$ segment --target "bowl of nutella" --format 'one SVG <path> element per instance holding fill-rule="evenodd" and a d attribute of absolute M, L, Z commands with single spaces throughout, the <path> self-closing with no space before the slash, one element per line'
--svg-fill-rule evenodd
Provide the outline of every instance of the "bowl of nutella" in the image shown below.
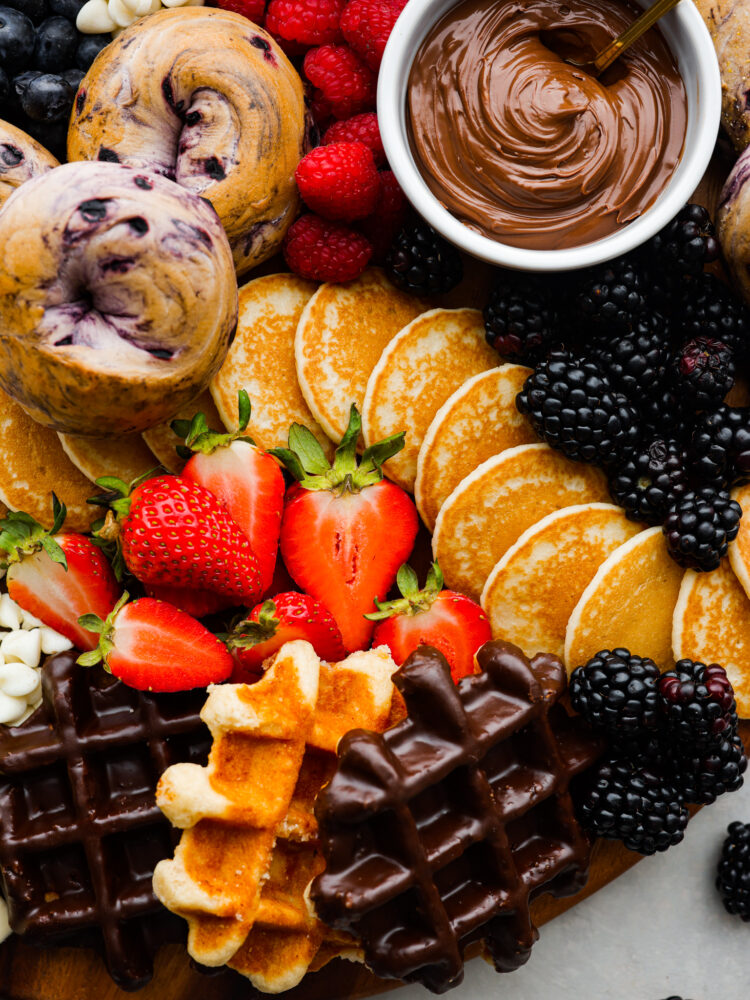
<path fill-rule="evenodd" d="M 719 126 L 721 102 L 719 68 L 711 38 L 699 12 L 690 0 L 683 0 L 598 78 L 572 63 L 589 60 L 636 18 L 648 0 L 503 0 L 409 0 L 388 42 L 379 75 L 378 108 L 381 131 L 390 166 L 415 209 L 441 234 L 472 256 L 509 268 L 542 271 L 570 270 L 615 258 L 646 241 L 675 216 L 693 194 L 711 158 Z"/>

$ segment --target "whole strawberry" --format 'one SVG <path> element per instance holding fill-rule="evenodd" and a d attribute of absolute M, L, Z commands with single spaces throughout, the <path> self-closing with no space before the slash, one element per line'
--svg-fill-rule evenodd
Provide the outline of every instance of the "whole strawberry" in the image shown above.
<path fill-rule="evenodd" d="M 341 29 L 347 41 L 354 51 L 375 71 L 379 69 L 386 43 L 400 14 L 406 5 L 407 0 L 350 0 L 345 9 L 341 18 Z"/>
<path fill-rule="evenodd" d="M 90 650 L 97 644 L 89 632 L 78 624 L 79 617 L 89 611 L 105 617 L 117 601 L 120 591 L 112 569 L 100 548 L 84 535 L 60 532 L 66 515 L 66 507 L 53 495 L 53 527 L 47 531 L 27 513 L 10 511 L 0 523 L 0 565 L 7 567 L 6 583 L 9 595 L 22 608 L 65 637 L 79 649 Z"/>
<path fill-rule="evenodd" d="M 405 491 L 383 478 L 382 464 L 404 447 L 404 432 L 367 447 L 358 464 L 356 449 L 362 423 L 356 407 L 352 404 L 348 428 L 337 449 L 332 467 L 328 462 L 319 443 L 308 429 L 296 424 L 290 429 L 288 449 L 275 449 L 274 453 L 298 481 L 287 492 L 281 532 L 281 553 L 288 570 L 298 586 L 328 607 L 339 627 L 348 652 L 367 647 L 375 624 L 364 617 L 376 599 L 384 598 L 395 579 L 398 568 L 412 550 L 419 526 L 415 505 Z"/>
<path fill-rule="evenodd" d="M 102 477 L 96 483 L 109 492 L 96 499 L 98 503 L 110 506 L 115 516 L 109 515 L 101 534 L 105 537 L 118 537 L 124 562 L 135 577 L 148 586 L 171 586 L 214 592 L 232 599 L 233 604 L 254 604 L 262 593 L 261 573 L 258 561 L 247 539 L 219 499 L 206 488 L 188 479 L 173 475 L 160 475 L 134 484 L 132 490 L 122 481 L 113 477 Z"/>
<path fill-rule="evenodd" d="M 271 0 L 268 6 L 265 25 L 266 29 L 282 43 L 294 43 L 302 48 L 343 41 L 340 26 L 340 19 L 347 0 Z"/>
<path fill-rule="evenodd" d="M 371 150 L 377 167 L 383 167 L 386 163 L 386 156 L 381 136 L 376 112 L 372 111 L 359 114 L 347 119 L 336 121 L 326 130 L 323 139 L 323 145 L 342 142 L 361 142 Z"/>
<path fill-rule="evenodd" d="M 301 277 L 322 282 L 343 282 L 355 279 L 363 272 L 372 255 L 372 246 L 365 236 L 345 224 L 326 220 L 312 213 L 307 213 L 298 218 L 290 228 L 284 240 L 283 251 L 286 262 L 290 269 Z"/>
<path fill-rule="evenodd" d="M 344 119 L 361 112 L 373 109 L 376 101 L 376 75 L 351 48 L 345 45 L 332 45 L 328 44 L 312 49 L 306 54 L 303 65 L 304 74 L 326 103 L 334 117 Z"/>
<path fill-rule="evenodd" d="M 366 217 L 375 210 L 380 188 L 379 176 L 371 150 L 361 142 L 341 142 L 326 146 L 319 146 L 307 154 L 298 164 L 295 175 L 300 194 L 310 209 L 328 219 L 351 221 Z"/>
<path fill-rule="evenodd" d="M 276 562 L 285 488 L 283 475 L 276 460 L 254 444 L 253 440 L 245 434 L 251 415 L 251 405 L 247 392 L 242 388 L 238 394 L 238 428 L 233 434 L 209 430 L 204 414 L 198 413 L 191 422 L 178 419 L 171 424 L 174 432 L 185 440 L 185 445 L 177 448 L 181 455 L 189 459 L 182 471 L 182 477 L 197 483 L 209 490 L 219 499 L 248 540 L 260 567 L 262 593 L 270 588 Z"/>
<path fill-rule="evenodd" d="M 479 605 L 463 595 L 443 588 L 443 577 L 438 564 L 434 562 L 428 573 L 425 588 L 420 591 L 416 574 L 408 564 L 401 565 L 397 575 L 397 583 L 403 598 L 384 603 L 375 601 L 378 610 L 367 615 L 368 620 L 378 622 L 373 635 L 373 646 L 384 644 L 389 648 L 396 664 L 401 665 L 408 656 L 421 645 L 429 645 L 441 651 L 449 663 L 454 682 L 474 672 L 474 656 L 479 647 L 491 639 L 491 629 L 487 617 Z"/>
<path fill-rule="evenodd" d="M 137 689 L 159 692 L 182 691 L 226 680 L 231 674 L 233 661 L 224 644 L 198 621 L 170 604 L 147 597 L 128 603 L 129 595 L 125 592 L 105 620 L 94 614 L 83 615 L 78 622 L 94 637 L 94 648 L 77 659 L 81 665 L 92 666 L 101 661 L 106 669 L 125 683 Z"/>
<path fill-rule="evenodd" d="M 331 662 L 337 662 L 345 658 L 346 654 L 340 630 L 331 614 L 320 602 L 306 594 L 291 591 L 279 594 L 252 609 L 247 618 L 237 624 L 232 633 L 225 638 L 226 644 L 233 654 L 235 663 L 232 679 L 235 683 L 252 682 L 262 676 L 262 663 L 288 641 L 302 639 L 310 642 L 319 658 Z"/>

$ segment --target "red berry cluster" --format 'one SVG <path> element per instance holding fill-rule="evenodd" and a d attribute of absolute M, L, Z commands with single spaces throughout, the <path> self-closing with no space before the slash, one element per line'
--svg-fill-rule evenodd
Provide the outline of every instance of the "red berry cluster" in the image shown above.
<path fill-rule="evenodd" d="M 219 6 L 241 13 L 263 26 L 298 65 L 307 82 L 310 112 L 322 136 L 322 145 L 309 152 L 299 164 L 295 177 L 307 210 L 290 228 L 283 246 L 288 267 L 305 278 L 323 281 L 346 281 L 357 277 L 371 261 L 380 264 L 404 220 L 406 200 L 392 172 L 388 170 L 375 110 L 378 72 L 387 40 L 407 0 L 218 0 Z"/>

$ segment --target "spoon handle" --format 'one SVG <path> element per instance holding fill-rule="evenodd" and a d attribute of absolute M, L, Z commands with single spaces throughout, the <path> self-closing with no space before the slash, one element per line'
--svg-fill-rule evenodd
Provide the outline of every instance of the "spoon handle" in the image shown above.
<path fill-rule="evenodd" d="M 680 0 L 655 0 L 651 7 L 644 11 L 632 24 L 597 55 L 593 62 L 597 73 L 601 73 L 628 47 L 639 38 L 661 17 L 677 5 Z"/>

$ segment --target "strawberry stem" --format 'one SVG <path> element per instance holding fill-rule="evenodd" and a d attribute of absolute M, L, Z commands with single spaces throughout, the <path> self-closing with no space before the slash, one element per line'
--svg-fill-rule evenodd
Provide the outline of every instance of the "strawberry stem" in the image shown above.
<path fill-rule="evenodd" d="M 247 619 L 241 620 L 224 640 L 229 649 L 250 648 L 270 639 L 275 635 L 280 623 L 274 601 L 270 599 L 264 602 L 261 608 L 258 621 Z"/>
<path fill-rule="evenodd" d="M 122 595 L 104 621 L 98 615 L 91 613 L 84 614 L 78 618 L 78 624 L 85 629 L 99 635 L 99 643 L 95 649 L 81 654 L 77 659 L 77 663 L 83 666 L 94 666 L 101 661 L 105 670 L 109 671 L 107 660 L 110 653 L 114 648 L 114 638 L 115 620 L 119 612 L 129 599 L 129 595 L 126 590 Z"/>
<path fill-rule="evenodd" d="M 251 415 L 251 402 L 246 389 L 239 389 L 238 394 L 238 429 L 231 433 L 214 431 L 209 428 L 204 413 L 198 412 L 190 421 L 183 419 L 174 420 L 170 425 L 175 434 L 184 440 L 184 444 L 177 446 L 177 453 L 183 458 L 189 459 L 196 452 L 210 454 L 222 447 L 226 447 L 238 439 L 254 445 L 253 439 L 245 434 Z"/>
<path fill-rule="evenodd" d="M 20 562 L 24 556 L 33 554 L 41 549 L 55 562 L 61 565 L 67 571 L 67 559 L 62 548 L 53 536 L 59 532 L 63 525 L 67 512 L 65 505 L 59 501 L 58 497 L 52 493 L 53 523 L 51 529 L 47 530 L 29 514 L 21 511 L 11 511 L 0 522 L 0 567 L 5 568 L 14 563 Z"/>
<path fill-rule="evenodd" d="M 399 615 L 416 615 L 429 609 L 443 588 L 444 582 L 443 575 L 437 562 L 434 562 L 428 572 L 424 588 L 419 591 L 417 574 L 406 562 L 398 569 L 397 584 L 402 598 L 387 602 L 381 602 L 375 597 L 374 603 L 378 610 L 363 616 L 370 621 L 381 621 Z"/>

